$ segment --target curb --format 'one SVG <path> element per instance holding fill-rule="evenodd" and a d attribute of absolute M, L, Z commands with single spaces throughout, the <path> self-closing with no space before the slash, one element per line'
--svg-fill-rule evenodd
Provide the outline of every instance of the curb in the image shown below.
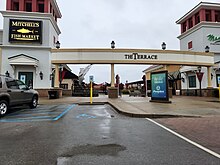
<path fill-rule="evenodd" d="M 153 119 L 160 118 L 200 118 L 203 116 L 196 116 L 184 115 L 180 115 L 164 114 L 137 114 L 123 111 L 123 110 L 117 107 L 110 102 L 106 101 L 108 102 L 104 101 L 106 102 L 93 102 L 92 104 L 89 102 L 75 102 L 75 104 L 78 104 L 80 106 L 86 105 L 87 106 L 104 105 L 107 104 L 111 106 L 115 111 L 122 115 L 135 118 L 149 118 Z M 42 105 L 44 104 L 40 104 L 38 105 Z"/>
<path fill-rule="evenodd" d="M 160 118 L 185 118 L 183 117 L 192 118 L 201 118 L 201 116 L 195 116 L 183 115 L 179 115 L 163 114 L 137 114 L 126 112 L 123 111 L 118 108 L 111 103 L 109 102 L 104 103 L 107 104 L 108 104 L 115 109 L 118 113 L 129 117 L 140 118 L 153 118 L 151 119 Z"/>

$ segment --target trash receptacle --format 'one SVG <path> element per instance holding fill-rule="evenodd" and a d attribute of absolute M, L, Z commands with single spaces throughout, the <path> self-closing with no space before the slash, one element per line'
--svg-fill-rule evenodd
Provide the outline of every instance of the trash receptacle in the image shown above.
<path fill-rule="evenodd" d="M 59 94 L 58 91 L 48 91 L 49 99 L 55 99 L 59 98 Z"/>
<path fill-rule="evenodd" d="M 180 90 L 176 90 L 176 95 L 180 96 L 178 95 L 180 95 Z"/>

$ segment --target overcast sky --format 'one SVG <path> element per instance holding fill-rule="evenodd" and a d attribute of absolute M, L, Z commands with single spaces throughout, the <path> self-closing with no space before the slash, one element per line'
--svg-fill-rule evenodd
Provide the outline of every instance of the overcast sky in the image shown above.
<path fill-rule="evenodd" d="M 180 33 L 180 26 L 174 23 L 187 12 L 197 5 L 201 0 L 67 0 L 56 0 L 59 6 L 63 17 L 58 23 L 62 33 L 59 38 L 62 48 L 110 48 L 111 41 L 114 40 L 116 44 L 116 48 L 132 48 L 161 49 L 161 43 L 166 41 L 167 49 L 179 49 L 179 42 L 177 37 Z M 147 65 L 115 65 L 115 73 L 119 75 L 123 84 L 126 80 L 131 81 L 141 80 L 143 73 L 142 71 L 148 67 Z M 93 75 L 96 83 L 109 82 L 110 80 L 110 65 L 93 65 L 92 67 L 85 77 L 85 81 L 88 82 L 89 80 L 88 76 Z M 87 65 L 76 66 L 70 65 L 74 73 L 78 75 L 80 67 L 84 67 Z M 5 0 L 0 0 L 0 10 L 5 10 Z M 1 15 L 0 20 L 0 29 L 2 29 L 3 24 Z M 219 0 L 206 0 L 206 2 L 219 2 Z"/>

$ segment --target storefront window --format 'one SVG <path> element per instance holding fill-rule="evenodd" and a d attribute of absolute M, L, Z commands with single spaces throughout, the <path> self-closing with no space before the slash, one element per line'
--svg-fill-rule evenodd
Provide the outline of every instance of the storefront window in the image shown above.
<path fill-rule="evenodd" d="M 190 76 L 188 77 L 189 83 L 189 88 L 195 88 L 196 86 L 196 76 Z"/>
<path fill-rule="evenodd" d="M 32 12 L 32 3 L 31 2 L 27 2 L 25 5 L 25 7 L 27 12 Z"/>
<path fill-rule="evenodd" d="M 14 2 L 13 5 L 13 10 L 15 11 L 19 11 L 19 2 Z"/>
<path fill-rule="evenodd" d="M 215 11 L 215 22 L 220 22 L 220 11 Z"/>
<path fill-rule="evenodd" d="M 211 10 L 206 10 L 205 15 L 206 21 L 211 21 Z"/>

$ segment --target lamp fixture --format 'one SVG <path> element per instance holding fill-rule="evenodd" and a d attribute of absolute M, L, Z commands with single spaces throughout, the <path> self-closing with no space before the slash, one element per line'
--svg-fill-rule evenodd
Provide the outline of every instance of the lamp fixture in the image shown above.
<path fill-rule="evenodd" d="M 111 48 L 114 49 L 115 47 L 115 42 L 113 40 L 111 43 Z"/>
<path fill-rule="evenodd" d="M 166 48 L 166 44 L 167 43 L 163 42 L 162 45 L 161 45 L 163 50 L 167 49 Z"/>
<path fill-rule="evenodd" d="M 210 47 L 208 46 L 205 47 L 205 52 L 208 53 L 210 49 Z"/>
<path fill-rule="evenodd" d="M 41 70 L 39 74 L 41 80 L 43 80 L 43 74 Z"/>
<path fill-rule="evenodd" d="M 58 40 L 56 43 L 56 48 L 59 49 L 60 47 L 60 42 Z"/>
<path fill-rule="evenodd" d="M 7 70 L 5 73 L 6 77 L 10 77 L 10 74 Z"/>

